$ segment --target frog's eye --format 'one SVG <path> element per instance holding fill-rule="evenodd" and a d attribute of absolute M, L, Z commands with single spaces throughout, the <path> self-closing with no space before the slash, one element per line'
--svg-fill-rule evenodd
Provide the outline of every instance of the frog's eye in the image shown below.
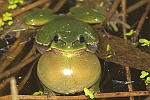
<path fill-rule="evenodd" d="M 61 38 L 57 35 L 55 35 L 53 39 L 54 42 L 56 43 L 60 42 L 59 41 L 65 45 L 66 45 L 66 42 L 60 39 Z"/>
<path fill-rule="evenodd" d="M 81 34 L 81 36 L 78 36 L 80 37 L 71 44 L 73 45 L 77 42 L 83 43 L 84 42 L 85 42 L 84 38 Z"/>
<path fill-rule="evenodd" d="M 79 42 L 82 43 L 84 42 L 84 37 L 82 36 L 79 37 Z"/>
<path fill-rule="evenodd" d="M 59 40 L 59 36 L 57 35 L 55 35 L 53 40 L 56 44 Z"/>

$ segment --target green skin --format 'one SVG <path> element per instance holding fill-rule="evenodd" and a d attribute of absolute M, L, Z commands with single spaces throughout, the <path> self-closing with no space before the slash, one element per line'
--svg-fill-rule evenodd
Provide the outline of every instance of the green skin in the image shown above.
<path fill-rule="evenodd" d="M 64 16 L 58 16 L 60 17 L 56 18 L 45 25 L 40 29 L 36 36 L 36 42 L 39 44 L 46 46 L 50 45 L 49 51 L 52 48 L 56 48 L 63 51 L 74 51 L 82 49 L 87 49 L 86 44 L 93 44 L 93 45 L 98 43 L 98 38 L 94 31 L 91 27 L 91 26 L 74 18 L 70 16 L 62 15 Z M 56 42 L 53 40 L 56 35 L 57 35 L 59 40 L 60 41 Z M 81 43 L 80 40 L 80 39 L 83 35 L 85 42 Z"/>
<path fill-rule="evenodd" d="M 77 20 L 80 19 L 74 16 L 76 15 L 55 15 L 55 18 L 54 16 L 49 18 L 45 14 L 42 16 L 46 16 L 46 18 L 42 17 L 38 17 L 39 14 L 41 15 L 41 13 L 46 11 L 41 11 L 40 13 L 34 13 L 27 17 L 26 22 L 27 24 L 32 25 L 38 26 L 44 23 L 40 24 L 43 18 L 45 26 L 44 24 L 42 27 L 38 32 L 35 39 L 36 39 L 36 44 L 41 46 L 40 47 L 40 48 L 43 46 L 47 46 L 46 50 L 40 52 L 44 53 L 43 54 L 38 62 L 37 73 L 40 80 L 46 89 L 44 90 L 49 90 L 45 92 L 55 91 L 54 92 L 66 94 L 67 93 L 74 93 L 82 91 L 85 87 L 88 88 L 94 89 L 95 92 L 100 92 L 99 85 L 101 70 L 101 68 L 100 63 L 97 57 L 88 49 L 87 45 L 92 45 L 94 46 L 99 42 L 98 37 L 94 30 L 91 27 L 91 26 L 83 22 L 86 19 Z M 66 75 L 63 73 L 65 69 L 73 71 L 70 73 L 72 74 Z M 92 15 L 88 13 L 89 16 L 88 21 L 89 23 L 89 18 L 96 18 L 97 18 L 98 14 L 96 14 L 96 17 L 90 17 Z M 75 8 L 74 7 L 71 11 L 75 14 L 76 12 Z M 52 13 L 49 9 L 47 13 L 51 14 Z M 38 19 L 39 18 L 40 22 L 38 25 Z M 45 19 L 49 20 L 50 21 L 45 21 Z M 89 10 L 90 13 L 93 11 Z M 100 16 L 100 18 L 99 19 L 104 17 Z M 37 49 L 40 51 L 42 49 Z M 86 16 L 88 15 L 83 14 Z M 94 13 L 92 13 L 94 15 L 95 11 Z M 36 16 L 36 18 L 33 17 Z M 38 46 L 36 47 L 39 48 Z"/>
<path fill-rule="evenodd" d="M 82 21 L 88 23 L 92 24 L 93 23 L 101 23 L 105 20 L 105 16 L 96 11 L 94 11 L 88 8 L 78 7 L 72 7 L 70 10 L 70 11 L 73 15 L 73 16 Z"/>
<path fill-rule="evenodd" d="M 57 51 L 57 54 L 55 51 L 51 50 L 51 51 L 46 52 L 43 54 L 39 60 L 37 69 L 37 73 L 40 80 L 45 86 L 46 87 L 51 90 L 56 92 L 57 93 L 67 94 L 69 93 L 71 94 L 82 91 L 85 87 L 90 88 L 88 87 L 94 86 L 90 89 L 92 89 L 96 92 L 99 92 L 99 84 L 93 86 L 96 82 L 99 83 L 98 79 L 99 79 L 101 73 L 101 69 L 99 61 L 96 55 L 91 52 L 89 52 L 83 51 L 78 54 L 78 52 L 67 53 L 65 54 Z M 50 92 L 45 90 L 44 92 Z M 90 56 L 90 60 L 89 58 Z"/>

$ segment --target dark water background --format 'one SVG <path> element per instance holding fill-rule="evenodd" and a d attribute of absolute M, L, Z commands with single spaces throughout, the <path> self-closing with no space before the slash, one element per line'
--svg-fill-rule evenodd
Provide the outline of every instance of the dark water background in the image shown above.
<path fill-rule="evenodd" d="M 100 59 L 101 64 L 103 72 L 100 87 L 101 87 L 101 91 L 105 93 L 114 92 L 123 92 L 128 91 L 128 87 L 126 83 L 125 85 L 124 82 L 126 82 L 126 75 L 124 67 L 122 67 L 113 63 L 109 63 L 105 61 Z M 36 91 L 38 91 L 42 89 L 42 87 L 39 82 L 37 76 L 36 71 L 36 67 L 33 68 L 32 74 L 30 78 L 27 82 L 23 88 L 19 93 L 20 94 L 32 94 Z M 143 80 L 139 78 L 140 76 L 141 71 L 135 69 L 131 69 L 131 75 L 133 83 L 133 90 L 135 91 L 146 90 L 144 80 Z M 135 25 L 133 28 L 135 31 L 137 24 L 139 20 L 142 15 L 146 6 L 144 4 L 144 6 L 133 12 L 128 15 L 127 19 L 127 23 L 130 25 Z M 141 30 L 141 32 L 139 38 L 145 38 L 149 40 L 150 40 L 150 20 L 148 19 L 147 19 L 144 24 Z M 24 78 L 30 67 L 30 65 L 28 65 L 28 67 L 23 68 L 17 76 L 16 75 L 17 83 L 19 84 L 23 78 Z M 130 6 L 140 0 L 127 0 L 127 7 Z M 112 98 L 110 99 L 104 99 L 107 100 L 129 100 L 129 98 Z M 74 1 L 72 0 L 68 0 L 68 4 L 66 4 L 69 9 L 69 6 L 73 6 L 74 5 Z M 122 36 L 122 31 L 120 30 L 119 32 L 115 33 L 113 33 L 113 35 Z M 135 97 L 135 100 L 144 100 L 145 97 Z M 137 46 L 144 51 L 148 50 L 150 48 L 146 47 L 147 48 L 143 47 Z M 3 95 L 8 95 L 9 85 L 4 92 L 5 94 Z M 150 18 L 150 14 L 149 13 L 148 18 Z M 120 9 L 119 7 L 118 10 Z M 59 11 L 62 12 L 64 11 Z"/>

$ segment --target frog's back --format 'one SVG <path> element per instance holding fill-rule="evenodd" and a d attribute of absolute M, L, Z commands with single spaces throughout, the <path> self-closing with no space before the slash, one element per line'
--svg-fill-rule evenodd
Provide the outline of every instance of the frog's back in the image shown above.
<path fill-rule="evenodd" d="M 91 26 L 86 23 L 83 22 L 71 16 L 65 15 L 61 15 L 63 16 L 60 16 L 56 18 L 49 22 L 41 28 L 41 29 L 37 34 L 37 41 L 43 44 L 48 45 L 53 39 L 53 38 L 56 34 L 60 34 L 65 37 L 70 38 L 73 40 L 76 40 L 80 35 L 84 36 L 85 40 L 87 40 L 87 42 L 90 42 L 88 43 L 95 41 L 93 42 L 97 42 L 98 40 L 97 36 L 94 31 L 91 27 Z M 68 40 L 70 40 L 69 38 Z"/>

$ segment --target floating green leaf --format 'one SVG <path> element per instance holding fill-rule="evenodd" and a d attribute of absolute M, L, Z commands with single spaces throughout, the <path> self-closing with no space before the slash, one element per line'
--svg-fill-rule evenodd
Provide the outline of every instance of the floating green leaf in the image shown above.
<path fill-rule="evenodd" d="M 13 23 L 13 21 L 8 21 L 8 25 L 12 25 Z"/>
<path fill-rule="evenodd" d="M 144 78 L 149 75 L 149 72 L 143 71 L 142 70 L 140 78 Z"/>
<path fill-rule="evenodd" d="M 25 1 L 23 0 L 7 0 L 9 4 L 14 4 L 21 3 L 21 4 Z"/>
<path fill-rule="evenodd" d="M 132 28 L 132 30 L 129 30 L 131 31 L 125 34 L 128 36 L 130 36 L 136 32 L 136 30 L 135 32 Z"/>
<path fill-rule="evenodd" d="M 84 88 L 85 96 L 89 96 L 91 98 L 89 99 L 94 99 L 94 91 L 90 91 L 88 88 Z"/>
<path fill-rule="evenodd" d="M 32 94 L 38 96 L 36 95 L 41 95 L 45 94 L 41 91 L 37 91 L 39 92 L 35 92 Z"/>
<path fill-rule="evenodd" d="M 106 49 L 107 52 L 111 50 L 111 47 L 108 43 Z"/>
<path fill-rule="evenodd" d="M 13 9 L 17 8 L 17 4 L 20 3 L 22 4 L 24 1 L 22 0 L 7 0 L 9 4 L 8 9 Z"/>
<path fill-rule="evenodd" d="M 150 42 L 146 39 L 139 39 L 140 44 L 141 43 L 143 43 Z"/>
<path fill-rule="evenodd" d="M 99 6 L 102 7 L 103 7 L 104 3 L 105 2 L 101 2 Z"/>
<path fill-rule="evenodd" d="M 13 20 L 12 19 L 12 13 L 6 12 L 3 14 L 3 21 Z"/>
<path fill-rule="evenodd" d="M 111 50 L 111 47 L 108 43 L 106 47 L 107 55 L 105 58 L 107 58 L 107 59 L 112 57 L 112 54 L 110 50 Z"/>
<path fill-rule="evenodd" d="M 17 8 L 17 4 L 10 4 L 8 7 L 8 9 L 13 9 Z"/>
<path fill-rule="evenodd" d="M 147 85 L 150 84 L 150 77 L 147 77 L 145 81 L 146 86 Z"/>
<path fill-rule="evenodd" d="M 139 42 L 142 43 L 141 46 L 149 46 L 150 45 L 150 41 L 149 41 L 146 39 L 139 39 Z"/>
<path fill-rule="evenodd" d="M 112 55 L 106 55 L 108 56 L 104 57 L 108 59 L 112 57 Z"/>

